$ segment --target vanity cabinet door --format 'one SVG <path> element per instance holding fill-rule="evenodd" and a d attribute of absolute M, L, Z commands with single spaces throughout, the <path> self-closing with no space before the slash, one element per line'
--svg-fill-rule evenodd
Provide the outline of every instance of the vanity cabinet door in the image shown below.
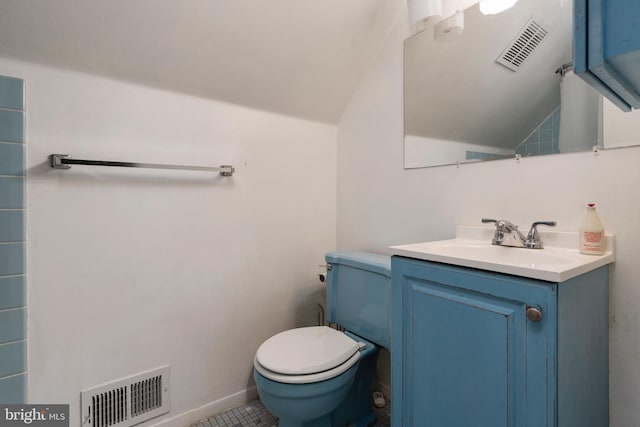
<path fill-rule="evenodd" d="M 553 426 L 555 417 L 552 403 L 555 398 L 555 285 L 445 265 L 394 257 L 392 270 L 394 274 L 394 308 L 401 307 L 398 318 L 394 318 L 394 344 L 392 348 L 394 393 L 393 426 L 450 427 L 490 426 L 497 427 Z M 526 317 L 529 308 L 537 311 L 530 312 L 531 321 Z M 535 317 L 536 312 L 542 314 L 539 321 Z M 401 396 L 396 396 L 397 390 L 401 390 Z"/>

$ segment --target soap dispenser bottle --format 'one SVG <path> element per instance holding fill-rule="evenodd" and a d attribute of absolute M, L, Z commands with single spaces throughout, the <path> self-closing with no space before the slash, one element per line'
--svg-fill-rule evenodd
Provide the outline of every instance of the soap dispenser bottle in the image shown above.
<path fill-rule="evenodd" d="M 581 223 L 579 232 L 580 238 L 580 251 L 582 254 L 595 255 L 603 255 L 605 251 L 605 239 L 604 228 L 595 209 L 595 204 L 591 203 L 587 205 L 586 210 Z"/>

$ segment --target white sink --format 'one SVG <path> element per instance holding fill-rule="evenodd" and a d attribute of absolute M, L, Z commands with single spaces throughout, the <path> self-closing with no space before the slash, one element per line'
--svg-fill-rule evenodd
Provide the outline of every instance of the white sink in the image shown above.
<path fill-rule="evenodd" d="M 491 245 L 495 227 L 458 226 L 456 239 L 395 246 L 390 247 L 391 254 L 424 260 L 445 263 L 554 282 L 562 282 L 615 261 L 614 248 L 615 241 L 612 235 L 606 235 L 606 254 L 599 256 L 580 254 L 578 250 L 578 232 L 568 232 L 540 231 L 541 239 L 544 243 L 544 249 L 531 249 L 497 246 Z"/>

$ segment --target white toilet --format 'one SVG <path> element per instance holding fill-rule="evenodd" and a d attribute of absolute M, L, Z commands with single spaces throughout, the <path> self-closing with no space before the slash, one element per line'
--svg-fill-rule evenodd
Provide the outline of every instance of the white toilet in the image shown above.
<path fill-rule="evenodd" d="M 372 409 L 370 394 L 377 361 L 377 347 L 390 348 L 390 316 L 391 290 L 390 257 L 363 252 L 334 252 L 326 255 L 326 260 L 329 266 L 327 277 L 327 320 L 347 328 L 344 333 L 325 326 L 292 329 L 275 335 L 264 342 L 259 348 L 254 359 L 254 377 L 262 402 L 278 418 L 281 427 L 299 426 L 316 427 L 368 426 L 375 420 Z"/>

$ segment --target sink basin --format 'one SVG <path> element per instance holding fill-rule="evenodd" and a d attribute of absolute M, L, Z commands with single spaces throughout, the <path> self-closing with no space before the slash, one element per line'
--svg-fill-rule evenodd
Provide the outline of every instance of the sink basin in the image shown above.
<path fill-rule="evenodd" d="M 390 248 L 392 254 L 418 259 L 445 263 L 554 282 L 561 282 L 585 273 L 614 261 L 614 237 L 607 234 L 607 251 L 604 255 L 598 256 L 580 254 L 578 250 L 578 232 L 541 232 L 541 238 L 545 245 L 545 249 L 527 249 L 491 245 L 494 227 L 487 227 L 458 226 L 455 239 L 396 246 Z"/>
<path fill-rule="evenodd" d="M 432 250 L 444 256 L 479 260 L 503 264 L 511 264 L 520 265 L 533 268 L 537 265 L 554 265 L 567 263 L 569 258 L 556 251 L 550 250 L 513 250 L 514 248 L 495 246 L 489 244 L 481 245 L 474 242 L 470 242 L 462 240 L 452 240 L 450 241 L 443 241 L 441 245 L 433 245 Z"/>

